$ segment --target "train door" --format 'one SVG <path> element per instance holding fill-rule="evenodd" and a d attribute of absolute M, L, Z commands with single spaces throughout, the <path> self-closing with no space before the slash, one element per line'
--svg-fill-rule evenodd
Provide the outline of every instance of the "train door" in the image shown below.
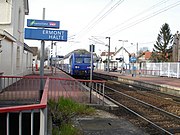
<path fill-rule="evenodd" d="M 72 61 L 73 63 L 72 56 L 70 56 L 68 68 L 68 71 L 71 75 L 72 73 L 72 66 L 73 65 Z"/>

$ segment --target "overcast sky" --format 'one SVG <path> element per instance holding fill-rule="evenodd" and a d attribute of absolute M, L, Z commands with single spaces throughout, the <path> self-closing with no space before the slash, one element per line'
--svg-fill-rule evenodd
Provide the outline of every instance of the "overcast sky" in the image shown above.
<path fill-rule="evenodd" d="M 98 53 L 105 50 L 106 52 L 108 47 L 103 44 L 108 44 L 108 39 L 105 37 L 111 37 L 111 52 L 114 52 L 116 46 L 118 50 L 122 45 L 123 43 L 117 40 L 127 40 L 129 41 L 124 43 L 124 47 L 131 53 L 136 51 L 136 46 L 130 43 L 139 44 L 139 49 L 143 47 L 148 47 L 151 51 L 154 43 L 161 28 L 164 23 L 168 23 L 173 34 L 180 30 L 180 0 L 29 0 L 29 15 L 26 16 L 26 19 L 42 19 L 43 8 L 46 8 L 45 19 L 50 20 L 60 21 L 60 30 L 68 30 L 68 35 L 69 39 L 68 42 L 58 42 L 57 55 L 64 55 L 75 49 L 83 48 L 89 50 L 89 45 L 93 43 L 95 46 L 95 51 Z M 40 46 L 40 41 L 24 40 L 30 46 Z M 46 42 L 46 47 L 50 46 L 50 42 Z M 25 25 L 26 28 L 26 22 Z"/>

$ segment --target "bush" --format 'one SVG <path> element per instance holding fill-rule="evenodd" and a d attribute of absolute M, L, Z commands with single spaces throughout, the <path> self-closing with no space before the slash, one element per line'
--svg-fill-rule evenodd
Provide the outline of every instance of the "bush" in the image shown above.
<path fill-rule="evenodd" d="M 72 117 L 80 115 L 89 115 L 94 113 L 95 111 L 95 109 L 90 107 L 85 106 L 87 105 L 80 104 L 76 102 L 69 98 L 60 97 L 57 102 L 54 100 L 49 100 L 48 103 L 49 108 L 50 112 L 52 115 L 52 121 L 54 126 L 53 127 L 53 135 L 59 135 L 59 130 L 61 131 L 61 135 L 71 135 L 73 133 L 72 135 L 79 135 L 80 134 L 79 130 L 78 130 L 72 126 L 71 121 Z M 67 133 L 68 132 L 69 132 L 71 133 Z M 75 132 L 77 133 L 74 133 Z"/>

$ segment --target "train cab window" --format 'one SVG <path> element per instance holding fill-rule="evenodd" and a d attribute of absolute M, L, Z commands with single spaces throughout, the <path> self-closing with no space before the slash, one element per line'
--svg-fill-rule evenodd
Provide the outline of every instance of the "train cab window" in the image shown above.
<path fill-rule="evenodd" d="M 83 58 L 76 58 L 75 61 L 75 63 L 83 63 Z"/>
<path fill-rule="evenodd" d="M 84 63 L 91 63 L 91 58 L 84 58 Z"/>

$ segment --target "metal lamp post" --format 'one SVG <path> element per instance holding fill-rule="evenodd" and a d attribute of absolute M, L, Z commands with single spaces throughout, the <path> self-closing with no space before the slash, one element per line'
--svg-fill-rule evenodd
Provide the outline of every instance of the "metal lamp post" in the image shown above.
<path fill-rule="evenodd" d="M 110 66 L 109 68 L 110 62 L 110 37 L 107 37 L 105 38 L 109 40 L 109 44 L 107 45 L 108 47 L 108 55 L 107 68 L 107 72 L 111 71 L 110 70 Z"/>
<path fill-rule="evenodd" d="M 136 73 L 135 69 L 134 69 L 134 63 L 136 62 L 136 68 L 138 67 L 138 63 L 137 62 L 138 62 L 138 58 L 137 57 L 138 57 L 138 43 L 136 44 L 136 55 L 133 56 L 134 58 L 136 58 L 135 60 L 132 61 L 132 67 L 133 69 L 132 69 L 132 76 L 134 76 Z M 131 45 L 134 45 L 132 42 Z M 136 70 L 138 70 L 136 69 Z M 132 57 L 132 56 L 131 56 Z"/>

